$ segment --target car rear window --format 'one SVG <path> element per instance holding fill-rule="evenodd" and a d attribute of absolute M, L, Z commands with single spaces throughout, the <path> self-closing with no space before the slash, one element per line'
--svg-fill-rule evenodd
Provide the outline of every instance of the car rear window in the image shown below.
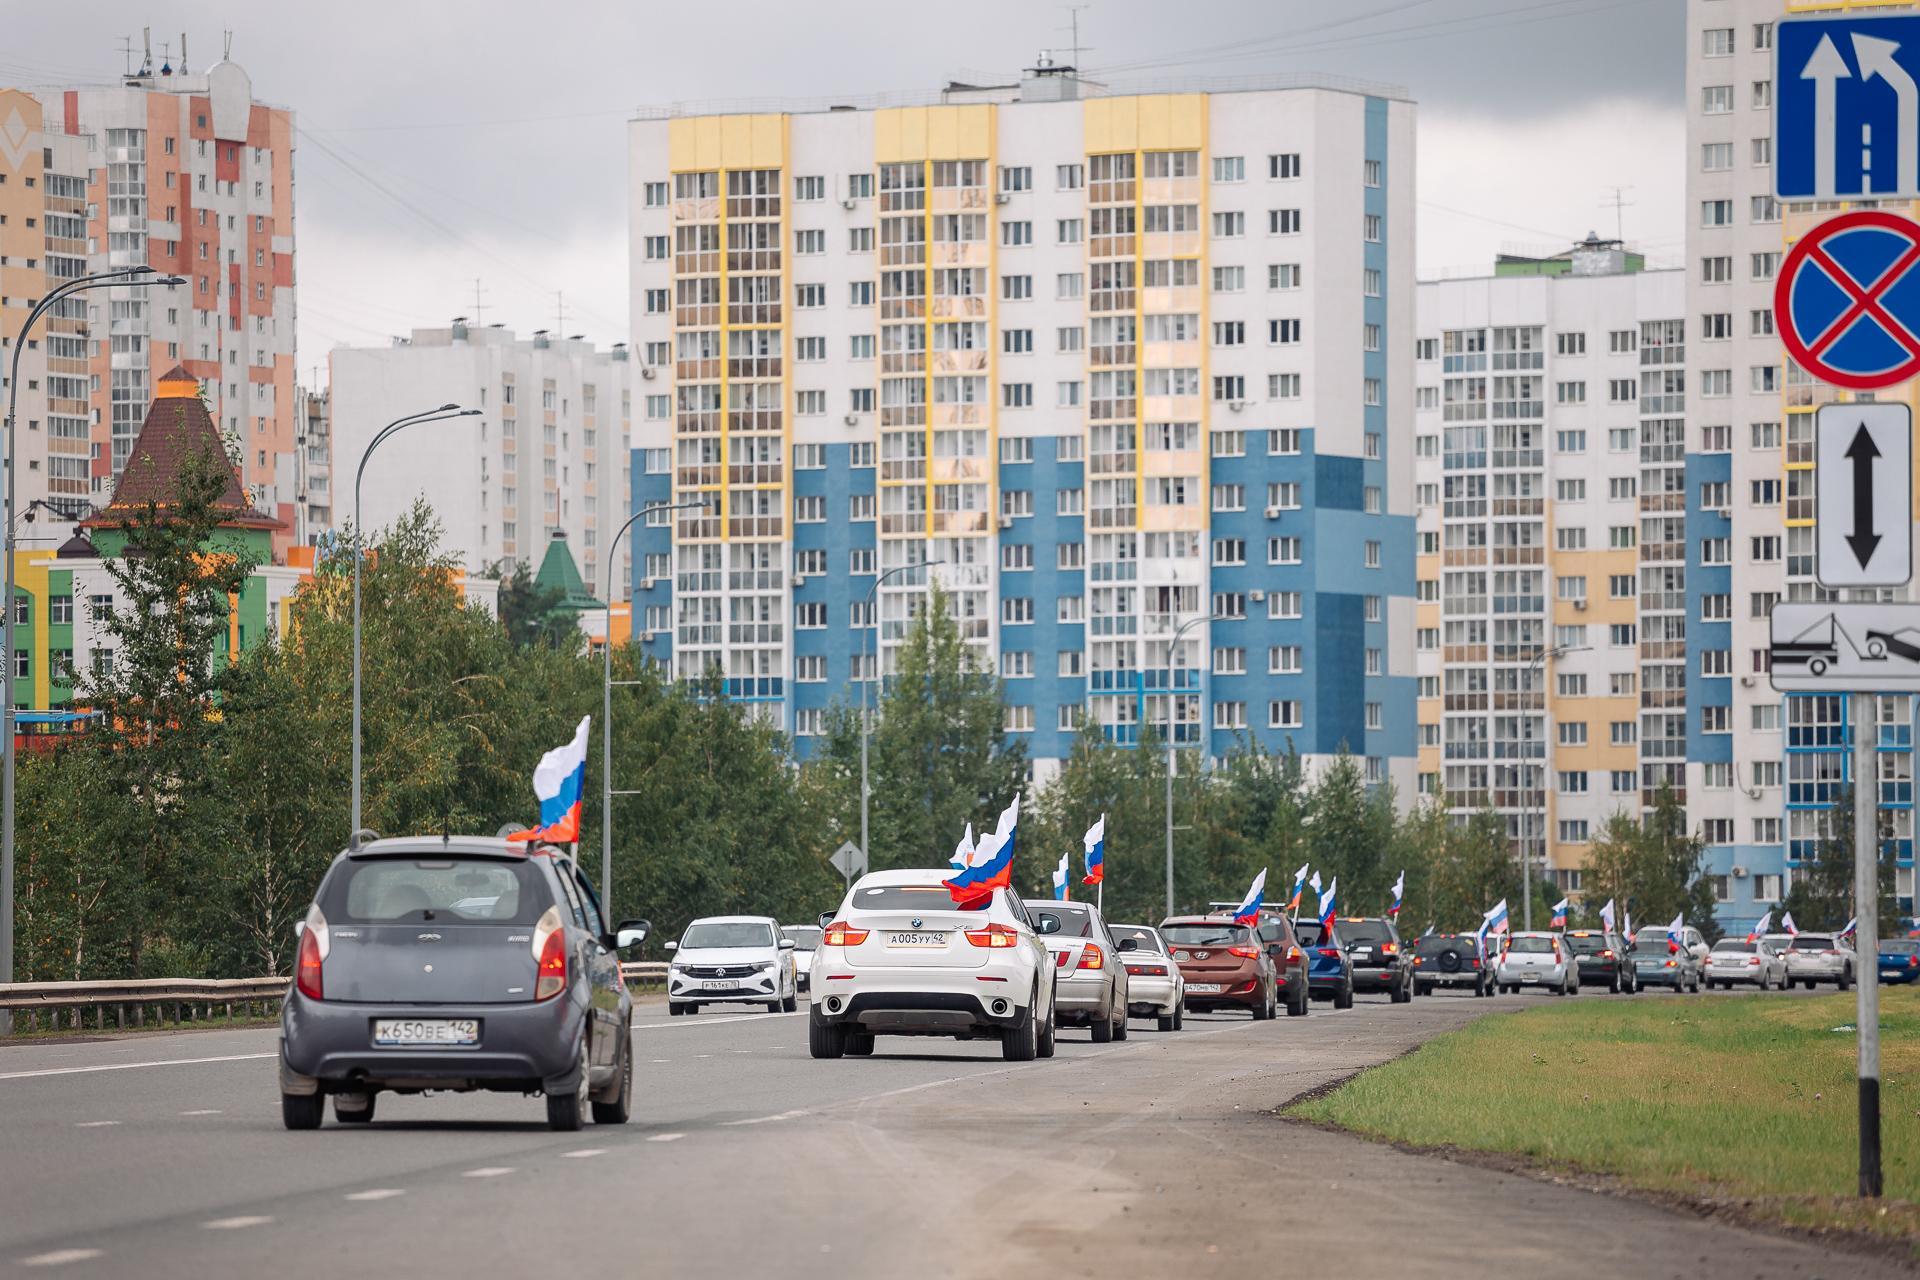
<path fill-rule="evenodd" d="M 1833 949 L 1834 944 L 1831 938 L 1826 936 L 1812 936 L 1803 934 L 1796 936 L 1791 944 L 1791 949 L 1805 951 L 1816 951 Z"/>
<path fill-rule="evenodd" d="M 849 902 L 853 908 L 865 911 L 986 911 L 992 897 L 981 898 L 963 907 L 955 903 L 945 884 L 926 885 L 876 885 L 857 888 Z"/>
<path fill-rule="evenodd" d="M 812 926 L 784 926 L 781 931 L 784 938 L 795 942 L 795 949 L 801 951 L 811 951 L 817 949 L 823 932 L 820 928 Z"/>
<path fill-rule="evenodd" d="M 1391 941 L 1394 935 L 1387 923 L 1383 921 L 1364 919 L 1344 919 L 1340 922 L 1339 930 L 1343 939 L 1348 942 L 1373 943 Z"/>
<path fill-rule="evenodd" d="M 1218 924 L 1201 923 L 1169 924 L 1162 926 L 1162 935 L 1171 946 L 1216 946 L 1243 945 L 1250 942 L 1250 929 L 1224 921 Z"/>
<path fill-rule="evenodd" d="M 709 921 L 690 924 L 680 942 L 681 949 L 734 948 L 767 947 L 773 945 L 772 930 L 767 924 L 754 922 L 723 922 Z"/>
<path fill-rule="evenodd" d="M 1609 945 L 1604 935 L 1569 934 L 1566 939 L 1571 949 L 1578 954 L 1587 954 L 1596 953 L 1607 949 Z"/>
<path fill-rule="evenodd" d="M 320 896 L 321 909 L 331 925 L 442 922 L 531 925 L 553 902 L 536 865 L 524 859 L 421 859 L 379 858 L 345 860 L 327 879 Z"/>
<path fill-rule="evenodd" d="M 1057 902 L 1028 900 L 1026 904 L 1028 913 L 1032 917 L 1036 931 L 1055 936 L 1085 938 L 1094 936 L 1092 928 L 1093 914 L 1084 908 L 1075 907 Z M 1044 919 L 1050 916 L 1060 921 L 1057 930 L 1046 929 Z"/>
<path fill-rule="evenodd" d="M 1136 949 L 1160 953 L 1162 949 L 1158 938 L 1151 929 L 1141 926 L 1109 926 L 1109 931 L 1117 943 L 1132 938 L 1136 944 Z"/>
<path fill-rule="evenodd" d="M 1889 954 L 1909 954 L 1920 953 L 1920 940 L 1902 939 L 1887 940 L 1880 944 L 1880 951 Z"/>
<path fill-rule="evenodd" d="M 1750 942 L 1735 940 L 1723 940 L 1714 944 L 1712 950 L 1716 952 L 1733 953 L 1753 953 L 1756 949 L 1756 944 Z"/>
<path fill-rule="evenodd" d="M 1449 936 L 1429 936 L 1420 939 L 1417 948 L 1417 954 L 1423 956 L 1435 956 L 1451 951 L 1455 951 L 1471 955 L 1476 947 L 1471 939 Z"/>
<path fill-rule="evenodd" d="M 1318 945 L 1323 935 L 1323 926 L 1317 921 L 1301 921 L 1295 923 L 1294 927 L 1298 944 L 1304 947 L 1312 947 Z"/>
<path fill-rule="evenodd" d="M 1647 934 L 1636 938 L 1632 950 L 1637 953 L 1652 953 L 1667 954 L 1671 945 L 1664 934 Z"/>
<path fill-rule="evenodd" d="M 1549 938 L 1520 936 L 1512 939 L 1508 951 L 1516 953 L 1548 953 L 1554 950 L 1553 940 Z"/>

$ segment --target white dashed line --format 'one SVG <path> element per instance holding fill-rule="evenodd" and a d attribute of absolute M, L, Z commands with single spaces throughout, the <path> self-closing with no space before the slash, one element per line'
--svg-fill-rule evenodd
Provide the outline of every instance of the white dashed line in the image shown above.
<path fill-rule="evenodd" d="M 183 1111 L 178 1114 L 183 1116 L 192 1117 L 223 1114 L 220 1109 L 197 1109 Z"/>
<path fill-rule="evenodd" d="M 804 1110 L 791 1110 L 774 1115 L 723 1122 L 717 1127 L 734 1127 L 779 1122 L 809 1114 Z"/>
<path fill-rule="evenodd" d="M 344 1198 L 349 1201 L 359 1202 L 376 1201 L 399 1197 L 405 1194 L 404 1190 L 389 1188 L 380 1188 L 345 1194 Z"/>
<path fill-rule="evenodd" d="M 666 1133 L 649 1136 L 646 1140 L 650 1142 L 662 1143 L 675 1141 L 684 1137 L 685 1133 Z"/>
<path fill-rule="evenodd" d="M 562 1158 L 590 1158 L 605 1154 L 606 1149 L 596 1148 L 590 1148 L 565 1152 L 561 1153 Z"/>
<path fill-rule="evenodd" d="M 204 1229 L 215 1230 L 236 1230 L 271 1223 L 274 1219 L 270 1216 L 237 1216 L 228 1218 L 211 1220 L 201 1224 Z"/>
<path fill-rule="evenodd" d="M 467 1171 L 462 1176 L 472 1178 L 488 1178 L 502 1176 L 516 1172 L 513 1167 L 496 1166 L 498 1167 L 482 1167 Z"/>
<path fill-rule="evenodd" d="M 653 1064 L 667 1064 L 672 1060 L 664 1059 L 653 1059 L 649 1061 Z"/>
<path fill-rule="evenodd" d="M 69 1067 L 0 1073 L 0 1081 L 8 1080 L 100 1072 L 207 1063 L 224 1063 L 278 1058 L 276 1052 L 211 1057 Z"/>
<path fill-rule="evenodd" d="M 86 1122 L 77 1122 L 74 1127 L 81 1128 L 93 1128 L 118 1126 L 123 1122 L 116 1120 L 98 1120 Z"/>
<path fill-rule="evenodd" d="M 52 1251 L 24 1258 L 19 1261 L 19 1265 L 25 1267 L 53 1267 L 88 1260 L 102 1256 L 102 1250 L 91 1248 L 72 1248 Z"/>

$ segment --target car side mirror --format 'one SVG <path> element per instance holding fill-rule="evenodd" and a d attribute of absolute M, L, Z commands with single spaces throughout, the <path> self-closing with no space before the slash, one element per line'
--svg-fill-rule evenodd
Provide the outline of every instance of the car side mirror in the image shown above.
<path fill-rule="evenodd" d="M 678 947 L 677 941 L 669 941 L 664 944 L 664 949 L 669 952 L 677 951 Z"/>
<path fill-rule="evenodd" d="M 1035 932 L 1040 935 L 1049 935 L 1058 933 L 1061 929 L 1061 923 L 1058 917 L 1047 913 L 1039 913 L 1035 920 Z"/>
<path fill-rule="evenodd" d="M 652 929 L 651 922 L 641 919 L 622 921 L 616 928 L 614 936 L 614 949 L 623 950 L 638 946 L 648 937 Z"/>
<path fill-rule="evenodd" d="M 818 921 L 819 927 L 824 930 L 834 921 L 837 913 L 834 911 L 827 911 L 819 914 Z"/>
<path fill-rule="evenodd" d="M 293 927 L 296 939 L 302 937 L 306 928 L 306 921 L 303 919 L 295 922 Z"/>
<path fill-rule="evenodd" d="M 1134 938 L 1124 938 L 1119 941 L 1117 949 L 1122 952 L 1133 951 L 1138 949 L 1138 940 Z"/>
<path fill-rule="evenodd" d="M 779 949 L 783 951 L 791 951 L 795 949 L 796 945 L 795 940 L 784 938 L 779 943 Z"/>

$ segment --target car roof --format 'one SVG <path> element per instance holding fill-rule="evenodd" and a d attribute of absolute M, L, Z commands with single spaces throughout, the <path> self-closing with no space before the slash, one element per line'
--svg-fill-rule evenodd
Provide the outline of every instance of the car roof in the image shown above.
<path fill-rule="evenodd" d="M 1164 919 L 1160 927 L 1175 924 L 1226 924 L 1231 925 L 1236 923 L 1232 917 L 1215 914 L 1191 914 L 1185 915 L 1170 916 Z"/>
<path fill-rule="evenodd" d="M 870 872 L 860 877 L 854 884 L 853 888 L 904 885 L 924 886 L 940 884 L 955 873 L 952 866 L 940 869 L 924 868 L 894 869 Z"/>
<path fill-rule="evenodd" d="M 744 923 L 759 923 L 779 927 L 778 921 L 771 917 L 754 915 L 721 915 L 696 918 L 689 922 L 689 926 L 696 924 L 716 923 L 721 924 Z"/>
<path fill-rule="evenodd" d="M 370 840 L 344 852 L 354 858 L 415 855 L 457 855 L 499 858 L 525 858 L 532 849 L 544 852 L 550 850 L 552 846 L 507 841 L 503 838 L 463 835 L 397 837 Z"/>
<path fill-rule="evenodd" d="M 1559 936 L 1558 931 L 1546 930 L 1522 930 L 1511 932 L 1508 936 L 1512 938 L 1525 937 L 1550 938 Z"/>

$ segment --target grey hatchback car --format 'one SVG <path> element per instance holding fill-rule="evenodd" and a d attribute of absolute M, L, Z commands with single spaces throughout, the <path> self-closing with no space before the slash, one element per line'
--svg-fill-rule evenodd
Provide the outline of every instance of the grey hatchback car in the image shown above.
<path fill-rule="evenodd" d="M 370 840 L 335 857 L 298 932 L 294 977 L 283 1006 L 280 1070 L 283 1121 L 288 1130 L 319 1127 L 328 1094 L 341 1123 L 370 1122 L 379 1093 L 481 1090 L 544 1094 L 550 1128 L 577 1131 L 589 1110 L 597 1123 L 625 1123 L 632 1103 L 631 1001 L 621 974 L 617 951 L 642 942 L 651 926 L 634 920 L 608 930 L 592 886 L 561 850 L 479 837 L 420 837 Z"/>

